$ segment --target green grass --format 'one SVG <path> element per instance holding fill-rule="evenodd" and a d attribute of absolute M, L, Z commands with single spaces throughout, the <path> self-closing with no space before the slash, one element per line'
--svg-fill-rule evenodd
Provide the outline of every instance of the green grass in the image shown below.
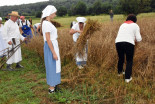
<path fill-rule="evenodd" d="M 70 24 L 72 21 L 76 21 L 76 17 L 78 16 L 72 16 L 70 17 L 57 17 L 53 20 L 55 20 L 60 23 L 62 24 L 63 28 L 70 28 Z M 94 16 L 84 16 L 88 19 L 89 18 L 94 20 L 98 20 L 100 22 L 109 22 L 110 20 L 110 19 L 109 15 L 106 15 L 102 14 L 104 15 Z M 115 15 L 114 20 L 121 20 L 125 17 L 123 15 Z M 33 24 L 40 22 L 40 18 L 35 18 L 37 19 L 33 19 Z"/>
<path fill-rule="evenodd" d="M 123 79 L 119 77 L 118 78 L 116 74 L 116 70 L 114 71 L 108 70 L 110 71 L 105 72 L 105 76 L 100 77 L 103 79 L 98 80 L 98 76 L 100 76 L 99 72 L 96 76 L 95 82 L 93 85 L 89 85 L 89 81 L 94 80 L 93 78 L 88 78 L 84 83 L 80 83 L 74 87 L 74 89 L 70 87 L 70 83 L 62 82 L 60 86 L 62 88 L 62 92 L 49 95 L 48 92 L 48 87 L 46 83 L 45 69 L 44 67 L 43 60 L 39 58 L 39 56 L 34 52 L 28 50 L 22 49 L 23 54 L 23 58 L 24 58 L 21 64 L 25 66 L 25 68 L 18 71 L 11 72 L 7 71 L 0 71 L 0 79 L 1 77 L 0 84 L 0 104 L 39 104 L 39 103 L 43 104 L 47 104 L 51 102 L 55 104 L 89 104 L 87 103 L 96 104 L 117 104 L 115 96 L 117 96 L 112 92 L 118 90 L 127 91 L 127 95 L 118 96 L 118 98 L 120 97 L 124 103 L 121 104 L 138 104 L 136 100 L 137 100 L 142 96 L 149 100 L 149 99 L 153 99 L 153 94 L 149 89 L 149 85 L 144 88 L 140 86 L 130 83 L 128 84 L 124 83 Z M 66 63 L 64 67 L 68 66 L 72 69 L 75 70 L 74 64 L 71 62 L 67 64 Z M 65 78 L 64 74 L 61 78 Z M 89 66 L 88 69 L 89 71 Z M 63 68 L 62 69 L 64 72 Z"/>
<path fill-rule="evenodd" d="M 72 21 L 76 21 L 76 17 L 79 17 L 77 16 L 72 16 L 70 17 L 66 16 L 64 17 L 57 17 L 53 20 L 55 20 L 60 23 L 61 23 L 63 27 L 62 27 L 59 29 L 64 28 L 70 28 L 70 24 Z M 104 22 L 102 23 L 107 22 L 111 21 L 110 20 L 110 16 L 105 14 L 101 14 L 103 15 L 91 16 L 84 16 L 88 19 L 89 18 L 93 20 L 98 20 L 100 22 Z M 125 21 L 126 17 L 127 16 L 121 15 L 114 15 L 114 21 L 123 21 L 121 22 Z M 155 15 L 155 13 L 141 13 L 143 14 L 139 14 L 137 18 L 146 17 L 154 17 Z M 33 20 L 33 24 L 40 22 L 40 18 L 34 18 Z"/>

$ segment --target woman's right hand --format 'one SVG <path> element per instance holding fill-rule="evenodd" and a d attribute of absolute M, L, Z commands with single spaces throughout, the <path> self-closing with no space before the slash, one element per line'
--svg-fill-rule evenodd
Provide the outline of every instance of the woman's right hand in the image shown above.
<path fill-rule="evenodd" d="M 76 32 L 81 33 L 84 31 L 77 30 Z"/>
<path fill-rule="evenodd" d="M 53 55 L 54 60 L 58 60 L 58 58 L 55 52 Z"/>

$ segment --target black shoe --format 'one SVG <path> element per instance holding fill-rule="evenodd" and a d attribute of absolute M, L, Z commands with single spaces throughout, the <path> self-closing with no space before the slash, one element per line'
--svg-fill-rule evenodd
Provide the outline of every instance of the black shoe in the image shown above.
<path fill-rule="evenodd" d="M 55 89 L 53 90 L 50 89 L 48 90 L 49 94 L 54 93 L 55 93 Z"/>
<path fill-rule="evenodd" d="M 58 92 L 62 93 L 62 91 L 57 85 L 55 88 L 55 92 Z"/>
<path fill-rule="evenodd" d="M 7 66 L 6 70 L 11 71 L 16 71 L 10 66 L 12 65 L 7 65 Z"/>
<path fill-rule="evenodd" d="M 18 64 L 17 63 L 16 68 L 24 68 L 22 65 Z"/>

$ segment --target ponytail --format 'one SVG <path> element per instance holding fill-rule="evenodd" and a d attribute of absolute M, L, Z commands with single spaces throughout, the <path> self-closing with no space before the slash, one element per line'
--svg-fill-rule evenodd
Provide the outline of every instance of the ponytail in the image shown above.
<path fill-rule="evenodd" d="M 42 24 L 45 19 L 46 21 L 46 17 L 45 17 L 43 18 L 42 18 L 41 22 L 40 33 L 43 37 L 42 27 Z"/>

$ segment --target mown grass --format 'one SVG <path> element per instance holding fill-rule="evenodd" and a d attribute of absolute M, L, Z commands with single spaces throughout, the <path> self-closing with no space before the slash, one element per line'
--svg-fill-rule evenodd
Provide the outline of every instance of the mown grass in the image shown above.
<path fill-rule="evenodd" d="M 103 23 L 102 30 L 98 32 L 90 39 L 89 48 L 89 56 L 88 65 L 84 69 L 80 70 L 76 67 L 72 52 L 73 44 L 72 37 L 68 34 L 70 22 L 74 20 L 77 17 L 66 17 L 62 18 L 58 17 L 55 20 L 59 22 L 64 26 L 58 30 L 59 38 L 59 45 L 61 57 L 62 67 L 62 83 L 58 86 L 62 89 L 62 93 L 48 94 L 48 86 L 46 83 L 46 79 L 44 63 L 43 54 L 43 42 L 42 37 L 38 37 L 34 39 L 31 43 L 22 47 L 23 59 L 22 64 L 26 67 L 20 71 L 12 72 L 4 71 L 0 71 L 0 104 L 64 104 L 151 104 L 155 103 L 155 86 L 152 78 L 154 74 L 151 66 L 146 65 L 151 59 L 150 51 L 153 47 L 154 39 L 154 13 L 150 13 L 148 14 L 142 14 L 138 16 L 138 23 L 140 26 L 142 32 L 143 42 L 137 45 L 137 49 L 135 54 L 133 72 L 133 80 L 128 84 L 124 82 L 123 76 L 119 77 L 117 75 L 117 70 L 116 66 L 117 62 L 116 53 L 114 43 L 114 39 L 117 33 L 118 29 L 120 25 L 124 20 L 124 16 L 120 15 L 115 15 L 114 22 L 112 23 L 109 22 L 110 20 L 108 15 L 94 16 L 90 16 L 91 19 L 96 19 Z M 39 22 L 39 18 L 32 21 Z"/>

